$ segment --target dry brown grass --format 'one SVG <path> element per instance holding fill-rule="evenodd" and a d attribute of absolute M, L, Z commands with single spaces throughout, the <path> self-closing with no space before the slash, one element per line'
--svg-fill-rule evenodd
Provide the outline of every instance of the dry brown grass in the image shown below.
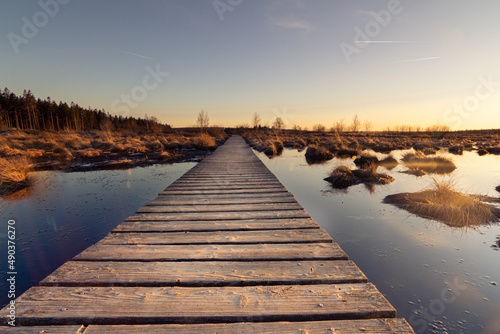
<path fill-rule="evenodd" d="M 3 158 L 0 158 L 0 184 L 25 183 L 29 182 L 29 177 L 32 170 L 32 163 L 27 157 L 21 156 L 19 157 L 12 157 L 7 159 Z"/>
<path fill-rule="evenodd" d="M 333 155 L 329 150 L 324 147 L 320 146 L 309 146 L 306 151 L 305 156 L 306 160 L 309 164 L 320 163 L 333 159 Z"/>
<path fill-rule="evenodd" d="M 384 203 L 392 204 L 409 212 L 421 217 L 428 218 L 443 222 L 449 226 L 456 227 L 471 227 L 491 223 L 499 220 L 500 216 L 499 210 L 492 206 L 480 201 L 477 196 L 459 192 L 454 189 L 454 184 L 451 182 L 440 181 L 434 180 L 434 184 L 432 188 L 425 189 L 419 192 L 411 193 L 401 193 L 387 196 L 384 200 Z"/>
<path fill-rule="evenodd" d="M 360 169 L 352 170 L 347 167 L 343 165 L 338 167 L 334 169 L 329 177 L 325 178 L 325 180 L 330 182 L 334 188 L 344 189 L 357 184 L 376 185 L 388 184 L 394 181 L 393 177 L 389 175 L 377 172 L 377 165 L 371 165 L 366 169 Z"/>
<path fill-rule="evenodd" d="M 215 138 L 210 135 L 206 133 L 201 133 L 196 139 L 196 143 L 198 147 L 203 148 L 213 148 L 217 145 L 216 144 Z"/>

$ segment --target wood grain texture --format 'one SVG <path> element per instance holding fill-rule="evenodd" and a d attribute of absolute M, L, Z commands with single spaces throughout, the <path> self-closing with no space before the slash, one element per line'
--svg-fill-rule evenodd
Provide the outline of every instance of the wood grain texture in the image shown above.
<path fill-rule="evenodd" d="M 303 210 L 286 210 L 282 211 L 251 211 L 229 212 L 219 212 L 197 213 L 174 213 L 170 214 L 166 213 L 137 213 L 127 218 L 126 221 L 149 221 L 153 220 L 176 221 L 201 221 L 205 220 L 210 221 L 236 220 L 265 219 L 310 218 L 309 214 Z"/>
<path fill-rule="evenodd" d="M 146 206 L 154 206 L 152 205 L 167 206 L 204 205 L 233 205 L 240 204 L 238 205 L 253 204 L 270 204 L 293 203 L 297 203 L 294 197 L 289 195 L 281 196 L 263 196 L 255 197 L 257 196 L 249 197 L 232 197 L 232 194 L 227 196 L 214 196 L 210 197 L 202 196 L 197 197 L 195 196 L 180 197 L 170 196 L 160 196 L 153 200 L 146 203 Z"/>
<path fill-rule="evenodd" d="M 189 323 L 261 321 L 299 321 L 314 318 L 318 320 L 338 320 L 395 317 L 395 310 L 377 289 L 370 283 L 358 283 L 354 284 L 324 285 L 288 285 L 241 287 L 32 287 L 16 300 L 16 318 L 20 325 L 41 324 L 68 325 L 75 324 L 122 324 L 126 322 L 130 324 Z M 2 313 L 2 321 L 7 318 Z"/>
<path fill-rule="evenodd" d="M 233 204 L 217 205 L 213 204 L 205 205 L 200 204 L 195 206 L 167 205 L 146 205 L 136 211 L 138 213 L 181 213 L 196 212 L 200 213 L 207 212 L 230 212 L 253 211 L 272 211 L 295 210 L 303 210 L 302 206 L 296 202 L 294 203 L 269 203 L 247 204 Z"/>
<path fill-rule="evenodd" d="M 250 189 L 243 189 L 221 190 L 177 190 L 173 189 L 171 190 L 168 188 L 159 194 L 166 195 L 190 195 L 190 194 L 194 195 L 215 194 L 257 194 L 280 193 L 284 193 L 289 192 L 285 188 L 281 187 L 272 188 L 264 189 L 260 188 Z"/>
<path fill-rule="evenodd" d="M 9 334 L 84 334 L 84 326 L 75 325 L 67 326 L 53 326 L 47 325 L 49 326 L 34 326 L 24 327 L 18 326 L 14 327 L 6 326 L 0 326 L 0 333 Z M 132 329 L 133 332 L 136 329 Z"/>
<path fill-rule="evenodd" d="M 296 219 L 264 219 L 242 220 L 210 221 L 169 222 L 167 221 L 127 221 L 117 226 L 112 232 L 116 233 L 121 232 L 181 232 L 188 231 L 192 232 L 215 231 L 234 231 L 257 230 L 295 229 L 308 228 L 314 228 L 318 230 L 319 226 L 312 218 L 298 218 Z"/>
<path fill-rule="evenodd" d="M 192 334 L 196 333 L 211 334 L 248 334 L 252 333 L 267 334 L 273 334 L 277 333 L 284 334 L 374 334 L 414 334 L 414 332 L 407 322 L 403 319 L 389 319 L 352 320 L 348 321 L 343 320 L 325 321 L 297 322 L 245 323 L 207 324 L 199 324 L 179 325 L 175 324 L 167 325 L 148 325 L 126 326 L 108 326 L 92 325 L 87 328 L 85 334 L 142 334 L 146 333 L 151 334 Z"/>
<path fill-rule="evenodd" d="M 96 244 L 88 248 L 74 258 L 74 260 L 97 261 L 210 261 L 255 261 L 259 260 L 272 261 L 333 260 L 344 259 L 348 259 L 347 255 L 341 249 L 337 244 L 320 243 L 322 244 L 288 244 L 226 245 L 114 245 Z"/>
<path fill-rule="evenodd" d="M 278 200 L 284 198 L 294 198 L 292 194 L 288 192 L 280 192 L 276 193 L 268 193 L 264 194 L 258 193 L 227 194 L 222 194 L 218 193 L 197 195 L 193 194 L 182 194 L 178 195 L 166 194 L 159 194 L 156 200 L 194 200 L 205 199 L 210 200 L 217 199 L 215 200 L 244 199 L 256 199 L 263 198 L 276 199 Z"/>
<path fill-rule="evenodd" d="M 209 185 L 187 186 L 189 187 L 183 186 L 178 186 L 174 185 L 170 186 L 166 189 L 165 189 L 164 193 L 181 191 L 194 192 L 201 192 L 217 190 L 217 191 L 244 190 L 253 190 L 257 189 L 266 190 L 278 190 L 283 191 L 287 189 L 281 185 L 257 185 L 247 184 L 245 185 Z"/>
<path fill-rule="evenodd" d="M 110 261 L 102 262 L 68 261 L 39 283 L 43 286 L 238 286 L 261 285 L 300 284 L 324 284 L 357 283 L 367 282 L 366 277 L 352 261 L 340 260 L 336 261 L 266 261 L 244 262 L 116 262 Z"/>
<path fill-rule="evenodd" d="M 112 233 L 100 241 L 99 244 L 130 245 L 134 244 L 139 245 L 180 245 L 213 244 L 269 244 L 304 243 L 331 243 L 332 239 L 328 233 L 322 229 L 297 229 L 295 230 L 277 230 L 255 231 L 227 231 L 205 232 L 190 232 L 146 233 Z"/>

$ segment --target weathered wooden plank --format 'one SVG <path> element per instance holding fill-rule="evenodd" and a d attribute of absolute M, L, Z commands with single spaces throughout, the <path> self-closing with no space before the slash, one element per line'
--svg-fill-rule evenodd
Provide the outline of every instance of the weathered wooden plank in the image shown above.
<path fill-rule="evenodd" d="M 239 197 L 233 198 L 229 195 L 225 196 L 227 198 L 213 197 L 209 198 L 202 196 L 198 197 L 194 196 L 190 196 L 182 198 L 173 196 L 161 196 L 147 203 L 146 206 L 151 206 L 156 205 L 163 206 L 174 205 L 178 206 L 185 205 L 223 205 L 246 204 L 267 204 L 290 203 L 297 203 L 294 197 L 287 194 L 286 196 L 266 197 L 247 197 L 241 198 Z"/>
<path fill-rule="evenodd" d="M 268 185 L 266 184 L 275 185 L 282 185 L 277 179 L 268 179 L 249 181 L 251 180 L 242 180 L 236 179 L 232 180 L 216 179 L 209 179 L 211 180 L 203 179 L 186 179 L 180 178 L 171 184 L 173 185 L 189 186 L 194 185 L 198 184 L 203 185 L 236 185 L 257 184 L 262 185 L 260 184 Z"/>
<path fill-rule="evenodd" d="M 212 204 L 208 205 L 204 205 L 200 204 L 195 206 L 191 205 L 187 206 L 175 205 L 147 205 L 137 210 L 136 213 L 179 213 L 196 212 L 200 213 L 207 212 L 229 212 L 252 211 L 269 211 L 292 210 L 303 210 L 302 206 L 296 202 L 292 203 L 270 203 L 248 204 L 234 204 L 228 203 L 224 205 L 216 205 Z"/>
<path fill-rule="evenodd" d="M 116 245 L 96 244 L 91 246 L 75 257 L 74 260 L 87 261 L 208 261 L 255 261 L 259 260 L 268 261 L 323 260 L 332 260 L 349 259 L 344 252 L 336 243 L 320 243 L 318 244 L 272 244 L 268 245 L 264 244 L 232 245 Z"/>
<path fill-rule="evenodd" d="M 195 324 L 181 325 L 177 324 L 161 325 L 110 326 L 98 325 L 90 325 L 84 334 L 142 334 L 146 333 L 151 334 L 191 334 L 195 333 L 212 334 L 241 334 L 248 333 L 271 334 L 329 334 L 333 333 L 342 334 L 414 334 L 414 332 L 407 322 L 403 319 L 397 319 L 384 319 L 352 320 L 315 321 L 307 322 L 277 322 L 255 323 L 235 323 L 213 324 Z"/>
<path fill-rule="evenodd" d="M 215 185 L 215 186 L 209 185 L 211 186 L 191 186 L 187 187 L 171 186 L 164 190 L 164 192 L 183 192 L 181 191 L 193 192 L 218 191 L 230 191 L 237 190 L 235 191 L 257 190 L 255 189 L 262 190 L 272 191 L 277 190 L 287 190 L 283 185 L 223 185 L 219 186 Z"/>
<path fill-rule="evenodd" d="M 385 318 L 395 317 L 396 311 L 376 288 L 372 284 L 358 283 L 354 284 L 324 285 L 291 285 L 236 287 L 33 287 L 16 300 L 16 318 L 20 325 L 67 325 L 79 323 L 106 324 L 131 324 L 186 323 L 262 321 L 298 321 Z M 6 321 L 5 308 L 2 312 L 2 321 Z"/>
<path fill-rule="evenodd" d="M 242 189 L 220 190 L 179 190 L 173 189 L 171 190 L 168 188 L 161 192 L 160 194 L 171 195 L 185 195 L 192 194 L 196 195 L 211 194 L 248 194 L 257 193 L 262 194 L 273 193 L 288 192 L 283 186 L 278 188 L 269 188 L 263 189 L 259 188 L 253 189 Z"/>
<path fill-rule="evenodd" d="M 127 221 L 149 221 L 154 220 L 177 221 L 190 221 L 195 220 L 200 221 L 204 220 L 211 221 L 234 220 L 261 219 L 305 218 L 310 218 L 310 217 L 305 210 L 289 210 L 285 211 L 253 211 L 246 212 L 242 211 L 238 212 L 218 212 L 196 213 L 184 213 L 180 214 L 172 213 L 173 214 L 165 213 L 139 213 L 132 215 L 125 220 Z"/>
<path fill-rule="evenodd" d="M 158 245 L 221 244 L 257 244 L 310 243 L 331 243 L 332 239 L 328 233 L 322 229 L 296 229 L 292 230 L 277 230 L 255 231 L 226 231 L 204 232 L 188 232 L 146 233 L 112 233 L 100 241 L 99 244 L 122 245 L 129 244 Z"/>
<path fill-rule="evenodd" d="M 248 220 L 206 221 L 173 222 L 163 221 L 127 221 L 117 226 L 112 232 L 116 233 L 123 232 L 182 232 L 186 231 L 195 232 L 218 231 L 226 231 L 231 230 L 235 231 L 254 230 L 298 229 L 303 228 L 319 228 L 319 226 L 312 218 L 299 218 L 297 219 L 275 219 L 267 220 L 263 219 L 255 220 Z"/>
<path fill-rule="evenodd" d="M 166 194 L 159 194 L 156 199 L 161 200 L 181 200 L 214 199 L 244 199 L 267 198 L 271 199 L 294 198 L 290 192 L 278 192 L 276 193 L 268 193 L 264 194 L 260 193 L 253 193 L 231 194 L 219 194 L 217 193 L 197 195 L 195 194 L 182 194 L 178 195 Z"/>
<path fill-rule="evenodd" d="M 202 181 L 211 182 L 229 182 L 238 181 L 245 182 L 243 181 L 249 182 L 253 182 L 270 181 L 279 182 L 277 178 L 273 175 L 274 176 L 253 176 L 233 175 L 235 176 L 227 175 L 219 175 L 201 174 L 199 175 L 186 175 L 180 178 L 179 180 L 184 182 L 189 181 L 204 182 Z"/>
<path fill-rule="evenodd" d="M 336 261 L 267 261 L 245 262 L 102 262 L 68 261 L 39 283 L 43 286 L 238 286 L 261 285 L 362 283 L 367 282 L 367 278 L 352 261 L 340 260 Z"/>
<path fill-rule="evenodd" d="M 53 326 L 47 325 L 49 326 L 28 326 L 24 327 L 18 326 L 13 327 L 9 326 L 0 326 L 0 333 L 9 334 L 44 334 L 84 334 L 84 325 L 57 326 Z"/>

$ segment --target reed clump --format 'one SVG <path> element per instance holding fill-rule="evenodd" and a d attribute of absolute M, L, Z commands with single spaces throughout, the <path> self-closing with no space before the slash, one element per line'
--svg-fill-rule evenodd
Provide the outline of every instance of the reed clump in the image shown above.
<path fill-rule="evenodd" d="M 352 170 L 348 167 L 344 165 L 336 167 L 332 172 L 331 175 L 324 179 L 325 180 L 331 183 L 334 188 L 343 189 L 347 188 L 351 186 L 359 184 L 374 185 L 379 185 L 388 184 L 394 181 L 393 177 L 387 174 L 377 172 L 377 165 L 371 165 L 365 169 L 358 169 Z"/>
<path fill-rule="evenodd" d="M 434 183 L 432 187 L 413 193 L 401 193 L 385 196 L 384 203 L 392 204 L 411 213 L 424 218 L 428 218 L 443 222 L 448 226 L 457 227 L 471 227 L 491 223 L 500 220 L 500 210 L 491 205 L 481 202 L 478 196 L 465 193 L 458 192 L 451 181 L 438 181 L 434 179 Z"/>
<path fill-rule="evenodd" d="M 322 146 L 309 146 L 306 151 L 305 156 L 306 160 L 309 164 L 320 163 L 333 159 L 334 156 L 329 150 Z"/>

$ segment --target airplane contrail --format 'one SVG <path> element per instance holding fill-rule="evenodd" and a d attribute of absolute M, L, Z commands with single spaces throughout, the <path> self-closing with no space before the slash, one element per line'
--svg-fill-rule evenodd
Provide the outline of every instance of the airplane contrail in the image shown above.
<path fill-rule="evenodd" d="M 418 58 L 405 60 L 399 61 L 394 62 L 396 63 L 401 63 L 416 62 L 421 61 L 434 60 L 442 58 L 440 57 L 428 57 L 424 58 Z"/>
<path fill-rule="evenodd" d="M 147 56 L 146 56 L 134 53 L 128 51 L 122 50 L 117 49 L 117 51 L 121 51 L 120 52 L 135 56 L 146 59 L 153 60 L 155 59 Z"/>
<path fill-rule="evenodd" d="M 402 44 L 419 43 L 430 43 L 432 42 L 422 41 L 355 41 L 355 43 L 374 44 Z"/>

